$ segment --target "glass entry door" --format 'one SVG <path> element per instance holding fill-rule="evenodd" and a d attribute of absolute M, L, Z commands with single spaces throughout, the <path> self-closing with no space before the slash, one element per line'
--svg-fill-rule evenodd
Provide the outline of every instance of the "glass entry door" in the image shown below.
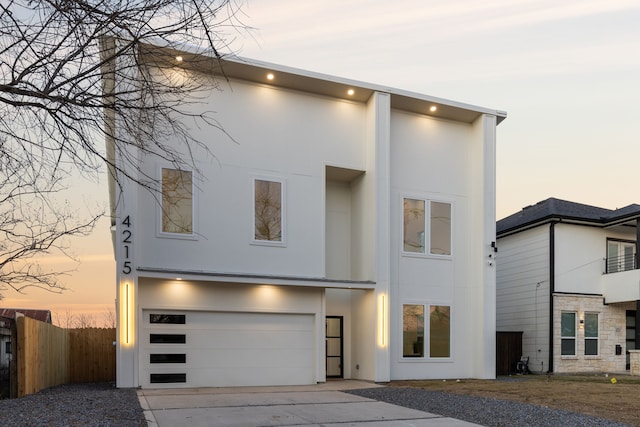
<path fill-rule="evenodd" d="M 327 378 L 343 378 L 343 316 L 326 316 L 326 374 Z"/>
<path fill-rule="evenodd" d="M 629 242 L 609 240 L 607 247 L 607 272 L 610 273 L 622 272 L 634 269 L 635 253 L 635 243 Z"/>

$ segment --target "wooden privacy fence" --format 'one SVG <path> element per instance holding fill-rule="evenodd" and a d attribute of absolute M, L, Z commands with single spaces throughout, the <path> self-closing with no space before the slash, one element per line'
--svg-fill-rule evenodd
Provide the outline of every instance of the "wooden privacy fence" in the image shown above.
<path fill-rule="evenodd" d="M 69 330 L 70 336 L 70 349 L 69 354 L 70 366 L 70 382 L 74 383 L 115 381 L 115 357 L 116 353 L 113 343 L 116 339 L 116 335 L 115 328 L 108 329 L 96 328 L 85 328 L 81 329 L 73 329 Z"/>
<path fill-rule="evenodd" d="M 16 332 L 12 365 L 16 371 L 12 376 L 15 380 L 11 385 L 11 397 L 21 397 L 52 386 L 68 383 L 115 381 L 115 349 L 113 345 L 115 338 L 115 329 L 88 328 L 71 330 L 64 329 L 26 317 L 18 317 L 15 322 Z"/>

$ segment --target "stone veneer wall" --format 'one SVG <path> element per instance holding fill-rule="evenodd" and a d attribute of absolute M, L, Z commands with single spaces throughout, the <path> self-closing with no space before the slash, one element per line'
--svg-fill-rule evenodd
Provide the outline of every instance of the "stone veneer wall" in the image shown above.
<path fill-rule="evenodd" d="M 604 305 L 602 296 L 570 294 L 554 294 L 554 314 L 553 371 L 559 373 L 598 372 L 626 372 L 626 310 L 635 309 L 635 302 L 619 304 Z M 561 313 L 564 311 L 576 312 L 578 319 L 584 319 L 584 312 L 598 313 L 599 329 L 599 354 L 595 356 L 584 356 L 584 327 L 578 323 L 577 338 L 577 348 L 575 356 L 561 356 Z M 622 349 L 621 355 L 615 355 L 616 345 L 620 345 Z"/>
<path fill-rule="evenodd" d="M 640 350 L 630 350 L 630 374 L 633 375 L 639 376 L 640 374 Z"/>

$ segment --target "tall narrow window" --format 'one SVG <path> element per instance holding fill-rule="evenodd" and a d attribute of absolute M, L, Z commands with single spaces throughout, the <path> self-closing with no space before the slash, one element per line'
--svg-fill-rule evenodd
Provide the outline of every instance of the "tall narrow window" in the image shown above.
<path fill-rule="evenodd" d="M 422 305 L 405 304 L 403 307 L 403 357 L 424 357 L 424 306 Z"/>
<path fill-rule="evenodd" d="M 283 198 L 282 183 L 277 181 L 271 181 L 256 179 L 254 183 L 254 239 L 257 241 L 283 242 L 282 223 L 282 212 Z"/>
<path fill-rule="evenodd" d="M 189 234 L 193 234 L 193 197 L 192 174 L 190 171 L 185 171 L 162 168 L 162 232 L 170 233 Z"/>
<path fill-rule="evenodd" d="M 585 313 L 584 322 L 585 351 L 584 355 L 598 355 L 598 341 L 599 337 L 598 320 L 598 313 Z"/>
<path fill-rule="evenodd" d="M 561 355 L 566 356 L 576 356 L 576 312 L 563 312 L 561 315 Z"/>
<path fill-rule="evenodd" d="M 607 240 L 607 273 L 613 273 L 631 270 L 636 268 L 635 261 L 636 256 L 635 251 L 636 246 L 634 242 L 611 240 Z"/>
<path fill-rule="evenodd" d="M 430 253 L 437 255 L 451 255 L 451 204 L 447 203 L 431 201 L 430 206 Z"/>
<path fill-rule="evenodd" d="M 429 333 L 430 357 L 435 358 L 447 358 L 451 356 L 450 347 L 450 311 L 451 311 L 449 306 L 430 306 L 430 322 Z"/>
<path fill-rule="evenodd" d="M 403 251 L 405 252 L 420 253 L 425 253 L 425 201 L 421 200 L 405 198 L 404 201 L 404 240 Z"/>

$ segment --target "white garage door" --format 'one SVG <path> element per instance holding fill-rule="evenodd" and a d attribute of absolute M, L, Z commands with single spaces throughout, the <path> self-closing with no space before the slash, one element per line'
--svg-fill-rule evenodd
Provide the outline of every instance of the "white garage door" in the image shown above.
<path fill-rule="evenodd" d="M 143 314 L 140 361 L 141 374 L 140 383 L 142 387 L 183 387 L 310 384 L 315 383 L 314 316 L 310 314 L 275 314 L 267 313 L 164 311 L 144 310 Z"/>

